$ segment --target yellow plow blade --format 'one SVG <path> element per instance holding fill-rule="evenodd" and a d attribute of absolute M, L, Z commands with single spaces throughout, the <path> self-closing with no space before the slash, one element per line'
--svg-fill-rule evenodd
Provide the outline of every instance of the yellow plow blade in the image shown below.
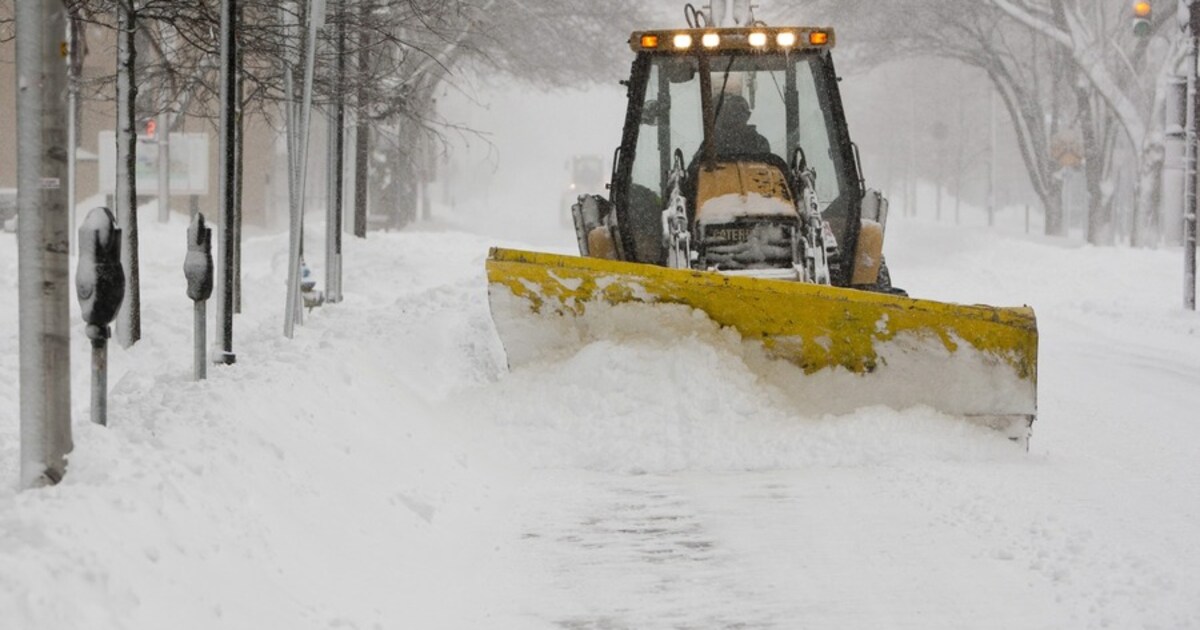
<path fill-rule="evenodd" d="M 795 282 L 739 277 L 606 260 L 492 248 L 487 263 L 491 310 L 511 365 L 538 358 L 537 339 L 561 334 L 563 322 L 577 330 L 592 313 L 628 303 L 677 304 L 701 311 L 716 324 L 736 330 L 743 340 L 759 342 L 769 355 L 794 363 L 818 384 L 811 397 L 820 399 L 821 376 L 831 372 L 858 378 L 854 399 L 813 407 L 817 412 L 841 412 L 873 404 L 903 407 L 926 405 L 950 414 L 968 417 L 1008 433 L 1012 438 L 1023 442 L 1036 411 L 1037 328 L 1032 308 L 1009 308 L 952 304 Z"/>

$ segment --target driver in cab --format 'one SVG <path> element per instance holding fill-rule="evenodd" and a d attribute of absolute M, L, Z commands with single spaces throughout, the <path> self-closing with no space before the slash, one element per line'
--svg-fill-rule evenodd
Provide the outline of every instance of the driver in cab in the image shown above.
<path fill-rule="evenodd" d="M 718 156 L 732 156 L 771 153 L 771 147 L 769 141 L 757 131 L 756 126 L 749 124 L 751 109 L 747 99 L 737 94 L 725 93 L 718 99 L 713 141 Z"/>

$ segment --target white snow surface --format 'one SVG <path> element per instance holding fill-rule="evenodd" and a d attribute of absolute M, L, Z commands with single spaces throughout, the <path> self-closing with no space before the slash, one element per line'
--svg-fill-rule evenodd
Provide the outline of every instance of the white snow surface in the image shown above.
<path fill-rule="evenodd" d="M 726 223 L 741 218 L 763 216 L 794 216 L 798 213 L 793 205 L 776 197 L 767 197 L 757 193 L 728 193 L 708 200 L 701 206 L 697 215 L 700 222 L 705 224 Z"/>
<path fill-rule="evenodd" d="M 868 407 L 832 414 L 812 413 L 799 396 L 731 336 L 702 320 L 670 332 L 635 326 L 574 343 L 510 370 L 489 314 L 483 258 L 495 240 L 442 225 L 346 241 L 346 301 L 314 310 L 292 342 L 281 337 L 287 241 L 283 235 L 254 236 L 246 242 L 245 310 L 234 329 L 238 365 L 211 369 L 208 382 L 191 382 L 191 306 L 182 276 L 187 224 L 142 222 L 143 341 L 130 351 L 111 348 L 109 428 L 88 424 L 88 347 L 79 320 L 72 331 L 75 448 L 65 482 L 53 488 L 18 493 L 16 245 L 12 235 L 0 235 L 0 626 L 13 629 L 760 628 L 1200 628 L 1200 318 L 1179 308 L 1179 252 L 1080 247 L 897 218 L 889 228 L 888 262 L 897 284 L 924 298 L 1036 307 L 1041 331 L 1040 416 L 1028 454 L 990 432 L 928 409 Z M 310 251 L 319 251 L 320 225 L 309 225 Z M 564 232 L 559 251 L 570 251 L 574 239 Z"/>

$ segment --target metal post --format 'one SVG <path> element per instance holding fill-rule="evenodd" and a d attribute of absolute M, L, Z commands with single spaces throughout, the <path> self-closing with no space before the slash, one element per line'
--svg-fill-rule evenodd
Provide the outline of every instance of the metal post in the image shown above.
<path fill-rule="evenodd" d="M 317 38 L 317 31 L 323 19 L 324 5 L 323 0 L 308 0 L 306 13 L 307 25 L 307 35 L 304 64 L 304 80 L 298 134 L 298 142 L 299 148 L 296 167 L 299 176 L 297 186 L 297 208 L 292 219 L 292 229 L 295 235 L 290 252 L 288 284 L 288 304 L 285 313 L 284 335 L 290 338 L 294 335 L 294 327 L 298 320 L 303 317 L 300 293 L 301 254 L 299 250 L 303 232 L 303 219 L 305 206 L 307 182 L 307 163 L 315 65 L 315 49 Z"/>
<path fill-rule="evenodd" d="M 67 144 L 68 150 L 67 173 L 67 192 L 68 234 L 74 234 L 76 230 L 76 210 L 75 205 L 77 185 L 77 118 L 74 114 L 77 110 L 78 90 L 75 83 L 74 77 L 71 78 L 68 98 L 68 137 Z M 70 239 L 69 252 L 73 256 L 77 250 L 77 245 L 74 239 Z"/>
<path fill-rule="evenodd" d="M 1185 206 L 1186 174 L 1185 156 L 1187 149 L 1188 78 L 1184 76 L 1172 77 L 1167 81 L 1168 95 L 1164 106 L 1165 120 L 1165 151 L 1162 179 L 1163 238 L 1167 245 L 1182 246 L 1183 240 Z"/>
<path fill-rule="evenodd" d="M 221 290 L 218 301 L 219 317 L 217 335 L 220 345 L 220 351 L 214 362 L 230 365 L 236 363 L 236 356 L 233 350 L 234 280 L 235 196 L 236 161 L 235 157 L 236 127 L 234 122 L 236 91 L 236 75 L 234 68 L 237 49 L 235 16 L 237 9 L 237 0 L 222 0 L 221 9 L 220 134 L 219 144 L 221 171 L 219 179 L 219 194 L 221 206 L 221 226 L 218 242 L 220 272 L 218 276 Z"/>
<path fill-rule="evenodd" d="M 73 236 L 76 232 L 77 168 L 78 133 L 80 120 L 79 95 L 79 76 L 82 59 L 81 42 L 78 31 L 82 27 L 77 17 L 71 16 L 68 23 L 68 48 L 68 135 L 67 190 L 68 234 Z M 70 253 L 75 254 L 77 250 L 75 239 L 70 238 Z"/>
<path fill-rule="evenodd" d="M 917 107 L 916 92 L 917 77 L 916 66 L 914 65 L 910 81 L 908 93 L 909 97 L 907 159 L 906 171 L 908 175 L 908 180 L 906 184 L 905 216 L 916 217 L 918 212 L 917 207 L 919 200 L 918 180 L 919 172 L 916 167 L 917 162 L 916 153 L 917 136 L 916 129 Z"/>
<path fill-rule="evenodd" d="M 91 339 L 92 350 L 91 373 L 92 378 L 91 401 L 91 421 L 95 424 L 107 427 L 107 350 L 108 332 L 105 328 L 104 335 Z"/>
<path fill-rule="evenodd" d="M 337 54 L 337 99 L 335 104 L 334 125 L 335 130 L 334 145 L 334 182 L 333 249 L 331 284 L 327 287 L 330 301 L 336 303 L 342 301 L 342 265 L 345 182 L 345 128 L 346 122 L 345 109 L 346 41 L 345 18 L 346 0 L 337 0 L 338 17 L 336 38 Z"/>
<path fill-rule="evenodd" d="M 62 184 L 66 174 L 66 67 L 62 57 L 66 20 L 64 4 L 56 2 L 15 2 L 16 43 L 18 230 L 20 409 L 20 488 L 30 488 L 58 483 L 66 472 L 66 455 L 72 451 L 69 326 L 69 247 L 66 191 Z"/>
<path fill-rule="evenodd" d="M 194 380 L 205 380 L 207 376 L 207 362 L 206 358 L 207 338 L 207 325 L 206 321 L 207 307 L 207 301 L 194 301 Z"/>
<path fill-rule="evenodd" d="M 158 172 L 158 223 L 168 223 L 170 214 L 170 162 L 169 139 L 171 123 L 171 117 L 169 113 L 165 112 L 158 116 L 156 129 Z"/>
<path fill-rule="evenodd" d="M 1189 48 L 1188 65 L 1186 140 L 1186 176 L 1183 246 L 1184 252 L 1184 307 L 1189 310 L 1196 311 L 1196 265 L 1197 231 L 1197 143 L 1200 137 L 1197 131 L 1197 76 L 1199 59 L 1197 38 L 1200 34 L 1200 1 L 1193 0 L 1190 5 L 1190 18 L 1186 34 Z"/>
<path fill-rule="evenodd" d="M 289 230 L 289 255 L 285 313 L 285 336 L 291 338 L 294 334 L 294 330 L 299 287 L 299 273 L 298 264 L 293 267 L 292 260 L 299 261 L 301 244 L 300 221 L 300 193 L 298 189 L 299 176 L 297 166 L 299 152 L 296 129 L 298 125 L 294 100 L 294 81 L 292 68 L 289 62 L 284 72 L 287 99 L 284 104 L 286 109 L 286 129 L 288 150 Z"/>
<path fill-rule="evenodd" d="M 328 300 L 332 301 L 334 289 L 335 261 L 336 257 L 335 244 L 335 235 L 340 231 L 335 223 L 338 188 L 337 182 L 340 174 L 337 172 L 336 145 L 338 134 L 336 127 L 337 123 L 336 112 L 330 111 L 327 120 L 327 170 L 326 185 L 327 201 L 326 205 L 325 260 L 325 293 Z"/>
<path fill-rule="evenodd" d="M 236 52 L 234 73 L 236 86 L 235 95 L 235 116 L 236 126 L 235 159 L 236 167 L 234 203 L 235 210 L 233 247 L 234 269 L 233 275 L 234 289 L 233 294 L 234 314 L 242 314 L 243 265 L 242 261 L 244 212 L 243 207 L 244 196 L 245 132 L 244 92 L 245 80 L 244 65 L 245 51 L 240 46 Z M 244 22 L 245 4 L 240 2 L 235 15 L 235 23 L 240 24 Z"/>
<path fill-rule="evenodd" d="M 987 210 L 988 228 L 995 226 L 996 202 L 995 187 L 996 183 L 997 139 L 995 87 L 990 85 L 989 96 L 989 118 L 990 140 L 990 155 L 989 164 Z"/>

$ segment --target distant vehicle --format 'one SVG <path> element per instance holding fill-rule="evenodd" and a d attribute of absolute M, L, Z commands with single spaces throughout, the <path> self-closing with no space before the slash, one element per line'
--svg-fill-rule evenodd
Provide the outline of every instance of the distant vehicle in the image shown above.
<path fill-rule="evenodd" d="M 573 226 L 572 208 L 581 196 L 587 194 L 596 194 L 602 191 L 605 183 L 605 161 L 602 156 L 592 155 L 575 155 L 566 164 L 568 172 L 568 181 L 566 189 L 563 194 L 561 221 L 564 226 Z"/>

